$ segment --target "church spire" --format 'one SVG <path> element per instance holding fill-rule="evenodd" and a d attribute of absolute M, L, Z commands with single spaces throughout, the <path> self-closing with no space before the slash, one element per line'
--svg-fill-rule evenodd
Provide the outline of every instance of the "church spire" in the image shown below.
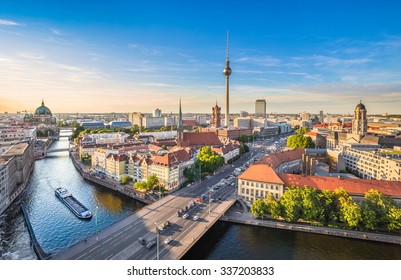
<path fill-rule="evenodd" d="M 181 97 L 179 100 L 179 116 L 177 129 L 182 129 L 182 114 L 181 101 Z"/>

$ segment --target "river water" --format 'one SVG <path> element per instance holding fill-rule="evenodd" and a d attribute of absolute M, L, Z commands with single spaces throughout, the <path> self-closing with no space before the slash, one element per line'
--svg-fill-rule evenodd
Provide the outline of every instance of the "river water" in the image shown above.
<path fill-rule="evenodd" d="M 29 184 L 21 196 L 6 211 L 0 218 L 0 259 L 36 259 L 36 255 L 30 245 L 29 235 L 20 208 L 21 203 L 25 204 L 29 217 L 38 241 L 46 253 L 56 253 L 87 237 L 96 233 L 96 228 L 100 230 L 133 213 L 144 206 L 142 203 L 118 194 L 103 187 L 84 181 L 76 170 L 66 152 L 60 152 L 49 158 L 37 161 Z M 401 259 L 401 246 L 397 245 L 372 242 L 273 229 L 217 222 L 184 257 L 184 259 L 346 259 Z M 97 228 L 95 217 L 88 221 L 79 219 L 63 204 L 54 196 L 54 190 L 61 186 L 67 188 L 72 194 L 95 214 L 98 205 L 98 215 Z M 64 137 L 52 144 L 52 148 L 64 148 L 68 146 L 68 142 Z"/>

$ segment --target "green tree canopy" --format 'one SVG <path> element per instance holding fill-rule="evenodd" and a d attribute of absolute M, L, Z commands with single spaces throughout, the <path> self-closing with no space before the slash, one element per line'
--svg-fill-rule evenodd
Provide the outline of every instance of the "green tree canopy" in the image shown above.
<path fill-rule="evenodd" d="M 395 202 L 391 199 L 378 191 L 371 188 L 365 195 L 364 200 L 361 207 L 363 220 L 364 224 L 367 229 L 374 230 L 379 226 L 383 227 L 387 227 L 389 223 L 387 215 L 388 211 L 395 206 Z"/>
<path fill-rule="evenodd" d="M 300 188 L 296 187 L 288 187 L 287 190 L 282 196 L 280 200 L 280 204 L 282 208 L 282 211 L 283 217 L 286 221 L 290 222 L 294 222 L 298 221 L 299 218 L 301 218 L 302 205 L 302 198 Z"/>
<path fill-rule="evenodd" d="M 130 176 L 126 175 L 125 175 L 123 176 L 122 176 L 121 181 L 122 185 L 123 183 L 124 185 L 129 183 L 132 179 Z"/>
<path fill-rule="evenodd" d="M 279 218 L 281 215 L 281 207 L 278 201 L 274 198 L 273 194 L 269 192 L 264 200 L 266 207 L 267 214 L 271 215 L 271 217 L 275 218 Z"/>
<path fill-rule="evenodd" d="M 347 191 L 342 188 L 340 188 L 335 190 L 335 194 L 337 195 L 339 203 L 339 215 L 340 221 L 341 221 L 346 224 L 349 228 L 353 228 L 357 227 L 360 222 L 362 221 L 362 217 L 361 210 L 358 204 L 354 202 L 347 192 Z"/>
<path fill-rule="evenodd" d="M 198 167 L 200 165 L 202 172 L 212 172 L 222 165 L 224 165 L 224 158 L 217 153 L 211 150 L 210 146 L 205 146 L 201 148 L 197 158 L 198 163 L 196 163 Z"/>
<path fill-rule="evenodd" d="M 260 199 L 256 199 L 251 206 L 250 211 L 255 217 L 260 217 L 265 214 L 267 213 L 267 208 L 265 203 Z"/>

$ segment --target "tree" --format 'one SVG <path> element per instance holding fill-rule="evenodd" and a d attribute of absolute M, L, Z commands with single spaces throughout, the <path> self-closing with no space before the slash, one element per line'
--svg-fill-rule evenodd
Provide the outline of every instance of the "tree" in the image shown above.
<path fill-rule="evenodd" d="M 264 202 L 266 206 L 267 213 L 271 215 L 271 217 L 276 219 L 280 217 L 281 215 L 281 207 L 278 201 L 274 198 L 273 194 L 269 192 L 264 200 Z"/>
<path fill-rule="evenodd" d="M 388 211 L 396 205 L 395 201 L 376 190 L 372 189 L 365 194 L 364 200 L 361 207 L 362 213 L 363 222 L 366 228 L 371 230 L 375 230 L 378 226 L 382 227 L 386 227 L 389 223 L 387 216 Z"/>
<path fill-rule="evenodd" d="M 128 184 L 132 179 L 130 176 L 126 175 L 124 175 L 121 179 L 121 183 L 124 185 Z"/>
<path fill-rule="evenodd" d="M 289 222 L 296 222 L 301 217 L 302 203 L 302 197 L 300 191 L 298 187 L 288 187 L 287 191 L 284 193 L 280 200 L 280 204 L 282 208 L 282 214 L 284 219 Z"/>
<path fill-rule="evenodd" d="M 223 165 L 224 165 L 224 158 L 215 152 L 211 150 L 210 146 L 205 146 L 201 148 L 197 158 L 202 171 L 208 172 L 210 173 L 217 169 L 219 167 Z"/>
<path fill-rule="evenodd" d="M 387 226 L 388 230 L 392 231 L 393 230 L 397 230 L 401 229 L 401 208 L 394 206 L 395 207 L 391 207 L 386 214 L 386 217 L 388 221 L 388 225 Z"/>
<path fill-rule="evenodd" d="M 336 194 L 334 192 L 326 190 L 324 190 L 319 193 L 321 206 L 323 209 L 323 223 L 326 225 L 330 225 L 334 226 L 338 221 L 339 220 L 338 216 L 339 212 L 338 203 L 338 198 Z"/>
<path fill-rule="evenodd" d="M 137 182 L 134 184 L 134 188 L 141 191 L 159 191 L 160 188 L 160 192 L 164 192 L 165 191 L 164 187 L 161 186 L 158 177 L 154 174 L 152 174 L 148 179 L 146 182 Z"/>
<path fill-rule="evenodd" d="M 321 204 L 320 199 L 319 192 L 314 188 L 312 188 L 305 186 L 304 187 L 299 189 L 302 201 L 302 213 L 301 218 L 307 221 L 316 221 L 323 222 L 324 218 L 323 214 L 324 210 Z"/>
<path fill-rule="evenodd" d="M 147 182 L 135 182 L 134 187 L 134 188 L 140 191 L 146 191 L 147 189 Z"/>
<path fill-rule="evenodd" d="M 267 213 L 267 208 L 264 202 L 260 199 L 256 199 L 251 206 L 250 211 L 255 217 L 260 217 L 265 214 Z"/>
<path fill-rule="evenodd" d="M 349 228 L 354 228 L 358 226 L 359 222 L 361 222 L 362 218 L 361 210 L 358 204 L 355 203 L 349 195 L 343 188 L 335 189 L 335 193 L 338 197 L 339 205 L 339 215 L 340 221 L 344 222 Z"/>
<path fill-rule="evenodd" d="M 308 131 L 307 127 L 302 127 L 296 130 L 296 134 L 289 137 L 288 136 L 287 143 L 287 147 L 290 147 L 294 149 L 314 148 L 315 146 L 310 136 L 305 136 L 305 135 Z"/>

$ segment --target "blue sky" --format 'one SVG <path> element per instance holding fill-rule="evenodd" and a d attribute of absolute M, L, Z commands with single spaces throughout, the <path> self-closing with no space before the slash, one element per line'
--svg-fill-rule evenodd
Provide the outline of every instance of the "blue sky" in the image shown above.
<path fill-rule="evenodd" d="M 34 110 L 42 100 L 55 112 L 128 112 L 133 111 L 150 112 L 157 107 L 164 112 L 177 112 L 178 98 L 182 98 L 184 112 L 210 112 L 216 100 L 224 109 L 225 79 L 222 73 L 225 62 L 226 30 L 230 35 L 230 59 L 233 72 L 230 79 L 231 90 L 230 111 L 234 113 L 243 110 L 253 113 L 255 98 L 267 98 L 267 112 L 308 112 L 351 113 L 361 98 L 369 113 L 401 113 L 401 1 L 117 1 L 110 2 L 90 1 L 10 1 L 0 3 L 0 111 Z"/>

